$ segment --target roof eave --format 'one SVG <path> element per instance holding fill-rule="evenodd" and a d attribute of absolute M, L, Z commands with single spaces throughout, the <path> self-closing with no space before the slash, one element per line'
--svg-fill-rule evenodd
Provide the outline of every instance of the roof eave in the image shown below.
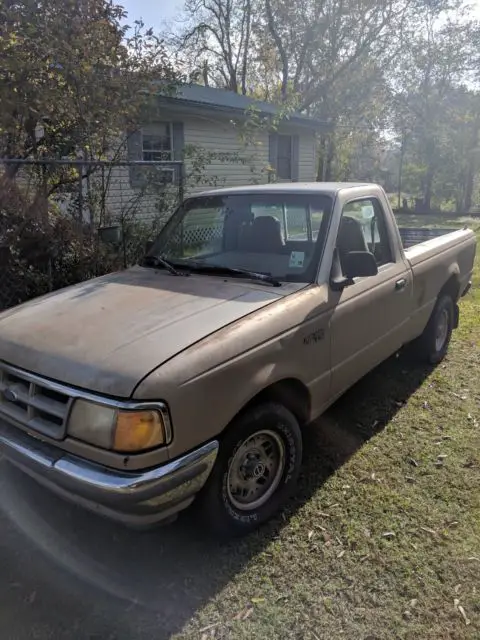
<path fill-rule="evenodd" d="M 242 117 L 246 117 L 246 110 L 227 106 L 210 104 L 180 98 L 177 96 L 159 96 L 159 100 L 172 106 L 180 104 L 184 108 L 193 111 L 205 111 L 223 113 Z M 326 132 L 332 131 L 333 127 L 330 123 L 307 117 L 293 115 L 285 118 L 283 122 L 305 129 Z M 260 115 L 268 117 L 272 117 L 276 114 L 260 110 Z"/>

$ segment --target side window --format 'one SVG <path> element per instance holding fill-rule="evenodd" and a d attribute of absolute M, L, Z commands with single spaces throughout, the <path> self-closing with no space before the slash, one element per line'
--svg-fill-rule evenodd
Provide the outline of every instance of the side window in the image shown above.
<path fill-rule="evenodd" d="M 255 218 L 266 216 L 272 216 L 277 220 L 280 225 L 284 243 L 291 242 L 314 242 L 317 240 L 319 231 L 323 220 L 324 211 L 318 207 L 310 205 L 292 204 L 279 202 L 278 205 L 271 205 L 267 206 L 260 204 L 253 204 L 251 210 Z"/>
<path fill-rule="evenodd" d="M 286 239 L 290 241 L 309 241 L 309 236 L 307 210 L 305 206 L 297 206 L 286 206 L 286 226 L 287 232 Z"/>
<path fill-rule="evenodd" d="M 287 232 L 286 229 L 286 222 L 285 207 L 282 203 L 274 204 L 266 204 L 259 202 L 261 203 L 253 203 L 250 208 L 251 212 L 255 218 L 266 217 L 273 217 L 277 221 L 280 226 L 283 241 L 285 241 Z"/>
<path fill-rule="evenodd" d="M 375 257 L 378 266 L 393 262 L 392 253 L 383 210 L 378 200 L 373 198 L 356 200 L 346 204 L 343 211 L 337 242 L 341 262 L 343 256 L 350 251 L 370 251 Z"/>

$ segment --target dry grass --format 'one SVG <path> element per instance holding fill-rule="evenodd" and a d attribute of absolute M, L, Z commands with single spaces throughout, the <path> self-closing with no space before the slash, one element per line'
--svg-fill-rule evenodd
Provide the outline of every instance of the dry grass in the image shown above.
<path fill-rule="evenodd" d="M 176 638 L 291 639 L 418 639 L 480 639 L 480 269 L 477 261 L 474 290 L 461 302 L 461 326 L 456 333 L 447 360 L 435 370 L 420 369 L 402 357 L 387 362 L 357 385 L 314 427 L 308 428 L 305 467 L 298 496 L 287 513 L 257 534 L 215 552 L 208 567 L 210 583 L 221 585 L 183 628 Z"/>

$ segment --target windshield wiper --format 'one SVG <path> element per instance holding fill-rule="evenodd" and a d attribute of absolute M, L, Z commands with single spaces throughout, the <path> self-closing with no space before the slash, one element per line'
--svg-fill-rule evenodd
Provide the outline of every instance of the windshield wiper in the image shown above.
<path fill-rule="evenodd" d="M 177 276 L 187 276 L 191 274 L 181 272 L 176 269 L 174 265 L 161 256 L 154 256 L 148 255 L 143 257 L 143 263 L 145 266 L 162 267 L 166 269 L 170 274 Z"/>
<path fill-rule="evenodd" d="M 235 268 L 223 265 L 212 264 L 189 261 L 185 263 L 185 267 L 200 272 L 209 272 L 215 274 L 223 274 L 237 276 L 243 276 L 252 279 L 268 283 L 276 287 L 282 286 L 282 283 L 270 274 L 256 272 L 241 268 Z"/>

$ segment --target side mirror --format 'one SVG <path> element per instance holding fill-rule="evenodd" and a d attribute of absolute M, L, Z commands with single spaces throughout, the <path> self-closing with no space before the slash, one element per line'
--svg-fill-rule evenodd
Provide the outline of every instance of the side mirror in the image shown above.
<path fill-rule="evenodd" d="M 352 279 L 356 277 L 368 277 L 377 275 L 378 271 L 377 263 L 373 254 L 367 251 L 354 251 L 348 253 L 345 258 L 343 267 L 345 272 L 344 274 L 347 278 Z"/>
<path fill-rule="evenodd" d="M 353 284 L 353 279 L 357 277 L 367 277 L 377 275 L 378 269 L 374 255 L 367 251 L 354 251 L 348 253 L 344 258 L 342 268 L 340 268 L 340 262 L 338 253 L 335 254 L 334 265 L 332 271 L 331 286 L 334 291 L 342 291 L 344 288 Z"/>

